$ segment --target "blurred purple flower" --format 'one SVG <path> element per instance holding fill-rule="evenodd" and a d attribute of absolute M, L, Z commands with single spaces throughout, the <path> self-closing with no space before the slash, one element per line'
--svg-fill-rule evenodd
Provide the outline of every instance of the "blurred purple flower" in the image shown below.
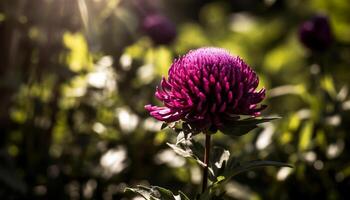
<path fill-rule="evenodd" d="M 142 27 L 145 33 L 152 39 L 155 44 L 169 44 L 175 40 L 177 34 L 175 24 L 173 24 L 168 18 L 163 15 L 159 14 L 149 14 L 143 19 L 142 26 Z"/>
<path fill-rule="evenodd" d="M 188 123 L 193 127 L 202 131 L 219 129 L 224 126 L 225 121 L 238 119 L 238 115 L 248 115 L 259 116 L 260 112 L 266 106 L 257 106 L 265 97 L 265 89 L 256 92 L 259 81 L 258 77 L 254 71 L 241 59 L 233 56 L 224 49 L 210 47 L 208 48 L 201 48 L 191 51 L 184 56 L 174 61 L 169 70 L 168 81 L 164 77 L 156 91 L 155 96 L 164 103 L 165 107 L 146 105 L 145 109 L 149 111 L 151 116 L 161 121 L 172 122 L 182 120 Z"/>
<path fill-rule="evenodd" d="M 333 37 L 331 28 L 329 22 L 328 17 L 324 15 L 316 15 L 311 19 L 305 22 L 300 26 L 299 31 L 299 38 L 302 43 L 308 48 L 314 51 L 323 51 L 327 49 L 331 44 L 333 40 Z"/>

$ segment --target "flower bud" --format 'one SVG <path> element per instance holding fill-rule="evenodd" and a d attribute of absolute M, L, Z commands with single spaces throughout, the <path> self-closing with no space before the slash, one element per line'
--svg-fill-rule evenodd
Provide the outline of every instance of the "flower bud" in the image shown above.
<path fill-rule="evenodd" d="M 299 38 L 301 42 L 306 47 L 313 51 L 320 52 L 320 51 L 324 51 L 328 49 L 332 43 L 333 39 L 333 37 L 331 29 L 329 22 L 328 17 L 324 15 L 316 15 L 311 19 L 305 22 L 300 26 L 299 31 Z"/>
<path fill-rule="evenodd" d="M 157 14 L 149 14 L 144 18 L 142 23 L 142 27 L 144 31 L 152 40 L 155 44 L 169 44 L 175 40 L 177 34 L 176 31 L 176 27 L 168 18 L 163 15 Z"/>

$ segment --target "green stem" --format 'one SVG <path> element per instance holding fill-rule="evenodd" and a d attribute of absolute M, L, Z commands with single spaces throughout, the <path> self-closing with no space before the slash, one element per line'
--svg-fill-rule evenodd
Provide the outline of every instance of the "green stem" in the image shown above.
<path fill-rule="evenodd" d="M 205 133 L 205 145 L 204 160 L 205 166 L 203 170 L 202 185 L 202 193 L 204 193 L 207 187 L 208 181 L 208 167 L 210 156 L 210 151 L 211 135 L 209 133 Z"/>

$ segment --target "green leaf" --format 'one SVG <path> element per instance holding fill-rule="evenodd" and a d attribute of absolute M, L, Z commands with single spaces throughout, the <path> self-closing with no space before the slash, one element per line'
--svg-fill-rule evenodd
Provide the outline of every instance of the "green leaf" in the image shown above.
<path fill-rule="evenodd" d="M 187 136 L 184 132 L 180 132 L 177 138 L 177 140 L 176 144 L 167 143 L 168 146 L 174 150 L 177 154 L 186 158 L 192 158 L 196 160 L 201 166 L 205 166 L 205 165 L 202 161 L 204 153 L 204 148 L 202 144 L 192 139 L 190 134 L 188 135 Z"/>
<path fill-rule="evenodd" d="M 146 187 L 144 186 L 139 185 L 135 187 L 137 188 L 127 188 L 126 187 L 125 192 L 132 192 L 137 194 L 143 197 L 144 199 L 149 200 L 191 200 L 182 192 L 180 190 L 178 195 L 174 195 L 170 190 L 157 186 Z"/>
<path fill-rule="evenodd" d="M 224 122 L 224 126 L 219 129 L 223 134 L 228 135 L 232 137 L 236 137 L 241 136 L 246 134 L 252 130 L 258 127 L 257 125 L 263 123 L 271 121 L 277 119 L 279 119 L 279 117 L 264 118 L 260 117 L 251 117 L 239 120 L 226 121 Z"/>
<path fill-rule="evenodd" d="M 258 160 L 246 162 L 241 164 L 234 160 L 233 162 L 231 158 L 231 160 L 229 160 L 224 172 L 220 177 L 220 178 L 221 179 L 217 178 L 217 183 L 224 181 L 226 181 L 230 179 L 234 176 L 243 172 L 250 171 L 250 170 L 262 167 L 272 166 L 279 167 L 293 167 L 290 165 L 285 163 L 273 161 L 270 161 Z M 222 178 L 225 177 L 224 179 Z"/>
<path fill-rule="evenodd" d="M 212 150 L 212 154 L 211 159 L 212 164 L 214 167 L 219 169 L 222 168 L 223 164 L 224 166 L 226 161 L 227 162 L 230 157 L 230 152 L 228 150 L 222 149 L 224 148 L 214 146 Z"/>
<path fill-rule="evenodd" d="M 238 174 L 244 172 L 257 168 L 262 167 L 272 166 L 279 167 L 291 167 L 291 168 L 293 167 L 289 164 L 281 162 L 273 161 L 255 160 L 257 161 L 250 161 L 236 167 L 234 171 L 233 176 Z"/>
<path fill-rule="evenodd" d="M 190 198 L 185 195 L 182 191 L 178 191 L 178 192 L 180 196 L 181 200 L 190 200 Z"/>
<path fill-rule="evenodd" d="M 145 199 L 147 200 L 151 200 L 151 189 L 144 186 L 138 186 L 135 188 L 129 188 L 129 187 L 125 189 L 125 192 L 130 192 L 135 193 L 141 196 Z"/>
<path fill-rule="evenodd" d="M 217 176 L 222 173 L 226 165 L 226 164 L 230 157 L 230 152 L 220 147 L 216 147 L 216 146 L 212 148 L 209 165 L 209 170 L 211 173 L 209 174 L 209 178 L 211 181 L 215 181 Z"/>
<path fill-rule="evenodd" d="M 161 200 L 176 200 L 175 197 L 175 195 L 169 190 L 161 187 L 155 186 L 153 186 L 152 189 L 154 189 L 158 190 L 158 191 L 160 194 Z"/>

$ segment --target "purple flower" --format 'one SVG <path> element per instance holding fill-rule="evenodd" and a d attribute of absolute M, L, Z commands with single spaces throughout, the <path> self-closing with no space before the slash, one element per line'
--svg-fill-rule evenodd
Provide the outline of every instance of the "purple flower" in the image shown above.
<path fill-rule="evenodd" d="M 143 29 L 148 36 L 152 39 L 155 44 L 169 44 L 175 40 L 177 34 L 175 25 L 166 17 L 164 15 L 156 14 L 148 14 L 143 20 L 142 25 Z"/>
<path fill-rule="evenodd" d="M 329 22 L 328 17 L 324 15 L 316 15 L 311 19 L 305 22 L 300 26 L 299 31 L 299 38 L 302 43 L 308 48 L 314 51 L 323 51 L 327 49 L 331 44 L 333 40 L 333 37 L 331 29 Z"/>
<path fill-rule="evenodd" d="M 151 116 L 161 121 L 168 122 L 172 122 L 182 120 L 186 122 L 196 129 L 203 131 L 219 129 L 224 126 L 225 122 L 238 119 L 238 115 L 246 115 L 259 116 L 260 112 L 266 106 L 257 106 L 265 97 L 265 89 L 256 92 L 259 81 L 258 77 L 254 71 L 241 59 L 232 55 L 224 49 L 209 47 L 211 48 L 201 48 L 191 51 L 184 56 L 174 61 L 169 70 L 168 79 L 163 78 L 159 86 L 156 90 L 155 96 L 164 103 L 164 107 L 146 105 L 145 109 L 149 111 Z"/>

